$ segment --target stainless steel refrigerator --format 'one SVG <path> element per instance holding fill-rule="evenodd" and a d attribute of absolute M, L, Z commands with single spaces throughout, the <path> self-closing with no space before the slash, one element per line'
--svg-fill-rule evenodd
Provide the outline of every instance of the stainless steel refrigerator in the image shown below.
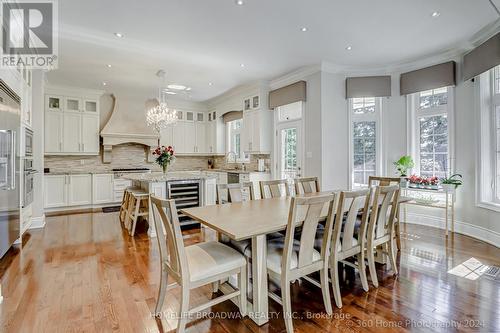
<path fill-rule="evenodd" d="M 21 123 L 20 98 L 14 91 L 9 88 L 3 80 L 0 80 L 0 257 L 3 257 L 10 247 L 19 236 L 20 230 L 20 160 L 19 156 L 20 146 L 20 134 Z"/>

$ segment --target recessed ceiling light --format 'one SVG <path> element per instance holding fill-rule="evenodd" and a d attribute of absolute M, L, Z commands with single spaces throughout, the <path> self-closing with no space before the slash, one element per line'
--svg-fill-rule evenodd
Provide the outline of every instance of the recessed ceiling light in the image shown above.
<path fill-rule="evenodd" d="M 244 68 L 246 66 L 244 65 L 246 64 L 242 63 L 241 62 L 240 67 Z"/>
<path fill-rule="evenodd" d="M 165 91 L 166 94 L 172 95 L 176 95 L 178 93 L 171 91 Z"/>
<path fill-rule="evenodd" d="M 352 50 L 352 46 L 347 46 L 346 49 L 347 50 L 349 51 Z"/>
<path fill-rule="evenodd" d="M 235 1 L 236 5 L 240 5 L 238 6 L 244 5 L 244 1 L 242 0 L 237 0 Z"/>
<path fill-rule="evenodd" d="M 209 82 L 208 85 L 211 86 L 214 84 L 211 82 Z"/>
<path fill-rule="evenodd" d="M 301 30 L 302 32 L 306 32 L 308 30 L 307 27 L 302 27 Z"/>
<path fill-rule="evenodd" d="M 175 84 L 171 84 L 167 86 L 167 88 L 175 90 L 186 90 L 187 88 L 186 86 L 182 85 Z"/>
<path fill-rule="evenodd" d="M 106 82 L 102 82 L 102 85 L 105 86 L 108 84 Z"/>
<path fill-rule="evenodd" d="M 188 87 L 184 90 L 189 91 L 193 90 L 192 89 L 191 87 Z"/>
<path fill-rule="evenodd" d="M 440 12 L 435 11 L 435 12 L 432 13 L 432 17 L 436 17 L 435 18 L 440 16 Z"/>
<path fill-rule="evenodd" d="M 107 67 L 110 68 L 113 66 L 111 64 L 107 64 Z"/>
<path fill-rule="evenodd" d="M 118 32 L 115 32 L 114 35 L 119 38 L 122 38 L 123 36 L 123 34 Z"/>

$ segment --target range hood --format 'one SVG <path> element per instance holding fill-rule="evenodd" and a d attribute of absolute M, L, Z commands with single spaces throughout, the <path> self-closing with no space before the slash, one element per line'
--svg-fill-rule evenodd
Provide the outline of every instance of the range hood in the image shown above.
<path fill-rule="evenodd" d="M 128 143 L 135 143 L 144 145 L 150 147 L 156 147 L 158 140 L 158 136 L 154 134 L 153 130 L 146 125 L 144 109 L 135 109 L 132 107 L 120 108 L 116 95 L 110 95 L 113 99 L 113 108 L 112 113 L 108 121 L 101 131 L 100 135 L 103 139 L 103 163 L 111 163 L 112 157 L 112 147 L 118 145 Z M 159 102 L 156 100 L 150 100 L 146 102 L 146 107 Z"/>

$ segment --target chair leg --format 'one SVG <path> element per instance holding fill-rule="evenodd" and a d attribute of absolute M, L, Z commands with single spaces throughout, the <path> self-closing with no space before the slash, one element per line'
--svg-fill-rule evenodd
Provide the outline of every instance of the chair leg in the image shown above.
<path fill-rule="evenodd" d="M 373 247 L 368 246 L 367 251 L 367 256 L 369 268 L 369 270 L 372 282 L 375 287 L 378 288 L 378 283 L 377 274 L 375 266 L 374 250 Z"/>
<path fill-rule="evenodd" d="M 387 244 L 387 250 L 391 264 L 394 274 L 396 275 L 398 274 L 398 270 L 397 265 L 395 252 L 394 239 L 390 239 L 390 240 Z"/>
<path fill-rule="evenodd" d="M 282 277 L 281 282 L 281 288 L 283 308 L 283 315 L 285 323 L 285 325 L 287 333 L 294 333 L 293 326 L 291 303 L 291 299 L 290 282 Z"/>
<path fill-rule="evenodd" d="M 179 315 L 178 326 L 176 332 L 179 333 L 184 333 L 186 324 L 189 317 L 189 305 L 190 291 L 188 287 L 183 285 L 181 287 L 182 291 L 180 306 L 180 311 Z"/>
<path fill-rule="evenodd" d="M 133 203 L 134 202 L 132 194 L 129 194 L 127 209 L 125 220 L 124 224 L 128 232 L 130 233 L 130 229 L 132 218 L 132 213 L 134 208 Z"/>
<path fill-rule="evenodd" d="M 360 254 L 357 255 L 358 264 L 359 268 L 360 279 L 362 284 L 362 286 L 365 292 L 369 292 L 369 287 L 367 279 L 366 271 L 365 258 L 364 250 L 362 250 Z"/>
<path fill-rule="evenodd" d="M 334 296 L 335 302 L 338 308 L 342 308 L 342 300 L 340 291 L 339 278 L 338 265 L 338 261 L 335 257 L 331 259 L 330 268 L 330 273 L 332 280 L 332 285 Z"/>
<path fill-rule="evenodd" d="M 168 273 L 164 270 L 162 269 L 161 271 L 160 286 L 156 305 L 155 310 L 155 316 L 160 316 L 162 307 L 166 296 L 166 293 L 168 285 Z"/>
<path fill-rule="evenodd" d="M 323 298 L 324 303 L 327 314 L 331 315 L 332 313 L 332 307 L 331 303 L 328 276 L 328 268 L 326 267 L 320 271 L 320 279 Z"/>
<path fill-rule="evenodd" d="M 131 229 L 130 231 L 130 235 L 133 237 L 135 233 L 136 223 L 137 223 L 139 211 L 140 211 L 141 199 L 138 199 L 134 198 L 135 202 L 135 210 L 134 215 L 132 221 Z"/>
<path fill-rule="evenodd" d="M 395 224 L 394 229 L 395 227 L 395 234 L 397 249 L 397 251 L 400 251 L 401 249 L 401 243 L 400 226 L 399 219 L 398 219 Z"/>
<path fill-rule="evenodd" d="M 239 306 L 240 312 L 244 317 L 247 313 L 247 268 L 245 264 L 241 269 L 240 273 L 238 277 L 238 287 L 240 291 L 239 302 Z"/>
<path fill-rule="evenodd" d="M 219 291 L 220 281 L 214 281 L 212 284 L 212 291 L 213 293 L 217 293 Z"/>

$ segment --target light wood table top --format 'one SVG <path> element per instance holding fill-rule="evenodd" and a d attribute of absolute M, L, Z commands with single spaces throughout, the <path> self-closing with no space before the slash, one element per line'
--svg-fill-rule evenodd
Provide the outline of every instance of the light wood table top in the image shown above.
<path fill-rule="evenodd" d="M 238 203 L 231 203 L 219 205 L 190 208 L 181 210 L 182 213 L 219 232 L 226 235 L 235 240 L 240 240 L 284 230 L 286 228 L 290 206 L 291 197 L 283 197 L 269 199 L 255 200 Z M 320 192 L 301 195 L 306 197 L 330 194 L 333 192 Z M 325 205 L 323 209 L 322 216 L 327 216 L 329 206 Z M 306 214 L 306 210 L 299 209 L 297 213 L 299 217 Z"/>

